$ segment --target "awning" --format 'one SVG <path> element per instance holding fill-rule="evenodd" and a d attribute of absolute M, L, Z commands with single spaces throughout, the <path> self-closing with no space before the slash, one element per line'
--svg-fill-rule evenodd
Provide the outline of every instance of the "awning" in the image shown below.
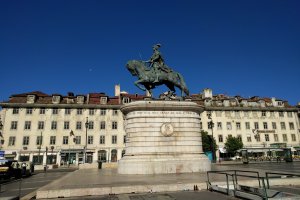
<path fill-rule="evenodd" d="M 262 149 L 247 149 L 248 153 L 253 153 L 266 152 L 266 150 Z"/>
<path fill-rule="evenodd" d="M 257 148 L 259 149 L 247 149 L 248 153 L 252 153 L 267 152 L 276 152 L 283 151 L 283 149 L 278 148 L 280 149 L 268 148 L 261 149 Z"/>
<path fill-rule="evenodd" d="M 293 152 L 298 151 L 293 147 L 291 147 L 291 151 Z"/>
<path fill-rule="evenodd" d="M 70 153 L 82 153 L 83 151 L 83 149 L 62 149 L 61 152 L 61 154 Z"/>
<path fill-rule="evenodd" d="M 5 154 L 5 158 L 15 158 L 17 156 L 14 154 Z"/>
<path fill-rule="evenodd" d="M 227 152 L 226 148 L 222 147 L 219 148 L 220 153 L 227 153 Z"/>
<path fill-rule="evenodd" d="M 4 153 L 4 157 L 7 158 L 11 158 L 9 159 L 14 158 L 15 158 L 17 154 L 17 152 L 12 150 L 5 150 Z"/>

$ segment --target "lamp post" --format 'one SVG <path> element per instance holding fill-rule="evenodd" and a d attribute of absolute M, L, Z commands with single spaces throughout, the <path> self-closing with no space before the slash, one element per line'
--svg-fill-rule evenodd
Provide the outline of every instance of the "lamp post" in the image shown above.
<path fill-rule="evenodd" d="M 86 129 L 86 136 L 85 140 L 84 155 L 84 162 L 82 163 L 86 163 L 87 161 L 87 132 L 89 125 L 88 117 L 86 117 L 85 127 Z"/>
<path fill-rule="evenodd" d="M 46 152 L 45 150 L 46 158 L 46 163 L 45 168 L 45 172 L 47 172 L 47 166 L 48 168 L 47 164 L 47 160 L 48 152 L 48 147 L 46 145 Z"/>
<path fill-rule="evenodd" d="M 38 164 L 40 164 L 40 154 L 42 143 L 42 131 L 40 137 L 39 145 L 38 150 L 39 148 L 38 160 Z"/>
<path fill-rule="evenodd" d="M 208 123 L 208 124 L 212 131 L 212 145 L 211 143 L 212 151 L 212 163 L 215 163 L 216 160 L 215 155 L 215 151 L 214 140 L 213 131 L 214 125 L 213 121 L 211 117 L 211 112 L 208 112 L 207 115 L 210 120 Z"/>
<path fill-rule="evenodd" d="M 2 130 L 3 126 L 1 118 L 1 115 L 0 117 L 0 151 L 2 148 L 2 144 L 4 140 L 3 139 Z"/>
<path fill-rule="evenodd" d="M 3 126 L 2 121 L 0 116 L 0 132 L 2 130 Z"/>
<path fill-rule="evenodd" d="M 53 164 L 53 154 L 54 146 L 51 146 L 51 164 Z"/>
<path fill-rule="evenodd" d="M 71 160 L 71 156 L 70 145 L 71 141 L 70 142 L 69 144 L 69 148 L 68 161 L 68 167 L 69 167 L 71 163 L 70 164 Z M 74 133 L 72 129 L 70 132 L 70 140 L 71 140 L 72 140 L 72 138 L 74 135 Z"/>

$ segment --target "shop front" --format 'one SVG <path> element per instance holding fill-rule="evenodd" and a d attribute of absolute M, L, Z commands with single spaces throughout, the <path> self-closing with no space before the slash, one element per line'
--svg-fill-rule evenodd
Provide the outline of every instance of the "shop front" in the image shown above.
<path fill-rule="evenodd" d="M 83 162 L 84 152 L 83 154 L 83 149 L 62 149 L 60 153 L 60 164 L 61 166 L 68 165 L 77 165 Z M 86 157 L 89 158 L 89 157 L 90 156 Z"/>

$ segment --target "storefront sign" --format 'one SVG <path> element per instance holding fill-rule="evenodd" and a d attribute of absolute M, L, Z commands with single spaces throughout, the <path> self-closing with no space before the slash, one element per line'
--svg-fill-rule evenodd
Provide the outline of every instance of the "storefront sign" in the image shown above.
<path fill-rule="evenodd" d="M 257 133 L 275 133 L 275 130 L 257 130 Z"/>

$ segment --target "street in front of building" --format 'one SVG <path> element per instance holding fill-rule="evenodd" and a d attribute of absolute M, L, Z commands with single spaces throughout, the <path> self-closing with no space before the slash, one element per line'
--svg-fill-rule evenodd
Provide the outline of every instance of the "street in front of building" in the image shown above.
<path fill-rule="evenodd" d="M 55 169 L 46 171 L 48 172 L 41 171 L 36 173 L 29 177 L 25 177 L 21 179 L 17 180 L 11 180 L 7 182 L 3 183 L 1 183 L 0 193 L 0 197 L 7 197 L 18 196 L 23 197 L 31 193 L 55 180 L 59 179 L 65 175 L 76 170 L 73 168 L 62 168 L 60 169 Z"/>
<path fill-rule="evenodd" d="M 76 169 L 72 168 L 61 168 L 57 169 L 48 170 L 46 173 L 42 171 L 39 172 L 30 177 L 23 178 L 22 181 L 13 181 L 1 185 L 1 190 L 0 197 L 14 196 L 18 196 L 23 197 L 29 194 L 30 198 L 35 196 L 35 191 L 44 186 L 56 180 L 60 179 L 67 174 L 71 173 Z M 221 194 L 209 192 L 205 190 L 199 191 L 188 191 L 168 192 L 140 194 L 129 194 L 111 195 L 87 197 L 79 197 L 65 198 L 71 200 L 84 199 L 88 200 L 97 199 L 103 200 L 108 199 L 116 199 L 114 200 L 123 199 L 121 200 L 130 199 L 164 199 L 168 200 L 179 199 L 199 199 L 201 196 L 201 199 L 235 199 L 235 198 Z M 240 162 L 233 161 L 229 162 L 225 162 L 212 165 L 212 170 L 247 170 L 264 172 L 267 171 L 276 171 L 284 173 L 299 173 L 300 169 L 300 162 L 295 162 L 289 163 L 283 162 L 279 163 L 269 162 L 260 162 L 253 164 L 241 164 Z M 276 189 L 289 192 L 289 193 L 300 194 L 300 188 L 297 186 L 288 186 L 290 187 L 282 186 L 277 186 Z M 76 180 L 76 182 L 89 182 L 83 176 L 80 180 Z M 104 170 L 99 170 L 99 175 L 102 171 Z M 206 176 L 205 172 L 203 176 Z"/>

